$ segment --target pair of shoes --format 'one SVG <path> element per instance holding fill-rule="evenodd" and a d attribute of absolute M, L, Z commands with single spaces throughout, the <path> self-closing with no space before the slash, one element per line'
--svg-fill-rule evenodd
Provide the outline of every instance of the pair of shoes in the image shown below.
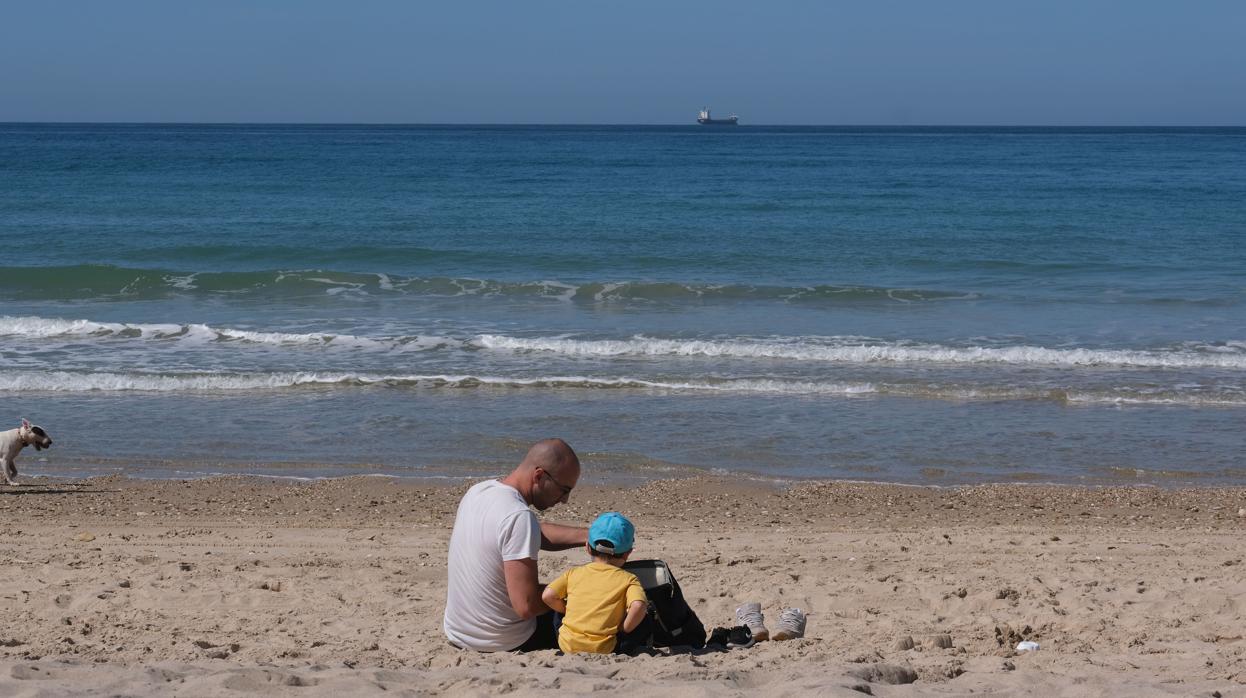
<path fill-rule="evenodd" d="M 805 633 L 807 618 L 806 614 L 799 608 L 786 608 L 781 611 L 777 629 L 772 639 L 776 641 L 790 640 L 803 637 Z"/>
<path fill-rule="evenodd" d="M 729 649 L 750 647 L 755 644 L 755 640 L 747 626 L 742 625 L 730 628 L 718 627 L 713 629 L 706 642 L 706 646 L 720 646 Z"/>
<path fill-rule="evenodd" d="M 755 641 L 776 640 L 787 640 L 803 637 L 806 626 L 806 614 L 798 608 L 785 608 L 780 613 L 780 617 L 775 634 L 772 637 L 764 622 L 764 615 L 761 610 L 760 602 L 749 602 L 742 605 L 736 609 L 736 617 L 739 622 L 748 627 Z"/>

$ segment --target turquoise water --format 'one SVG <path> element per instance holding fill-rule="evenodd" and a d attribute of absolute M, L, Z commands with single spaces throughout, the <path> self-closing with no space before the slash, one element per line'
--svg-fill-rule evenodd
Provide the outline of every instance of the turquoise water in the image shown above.
<path fill-rule="evenodd" d="M 643 478 L 712 468 L 781 477 L 835 477 L 929 483 L 1000 481 L 1246 483 L 1242 433 L 1246 418 L 1246 129 L 1139 129 L 223 126 L 0 124 L 0 226 L 11 252 L 0 264 L 0 387 L 12 419 L 31 417 L 58 439 L 54 451 L 22 456 L 25 472 L 75 475 L 119 470 L 160 478 L 229 471 L 321 476 L 363 472 L 454 477 L 498 471 L 532 439 L 561 434 L 582 452 L 595 478 Z"/>

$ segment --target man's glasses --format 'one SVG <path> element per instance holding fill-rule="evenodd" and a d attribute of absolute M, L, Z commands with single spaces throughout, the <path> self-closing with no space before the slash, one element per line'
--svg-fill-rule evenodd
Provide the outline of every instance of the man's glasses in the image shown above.
<path fill-rule="evenodd" d="M 563 498 L 569 497 L 574 488 L 564 485 L 551 475 L 548 471 L 541 469 L 541 472 L 561 490 Z"/>

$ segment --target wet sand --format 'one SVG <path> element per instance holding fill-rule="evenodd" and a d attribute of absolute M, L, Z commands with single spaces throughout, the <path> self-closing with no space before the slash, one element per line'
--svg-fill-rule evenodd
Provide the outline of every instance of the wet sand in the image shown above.
<path fill-rule="evenodd" d="M 638 525 L 636 556 L 666 559 L 706 626 L 732 625 L 735 605 L 756 599 L 772 625 L 784 605 L 810 612 L 806 638 L 734 650 L 633 658 L 469 653 L 449 647 L 441 632 L 446 546 L 457 500 L 467 485 L 437 486 L 368 476 L 315 482 L 229 477 L 194 481 L 148 481 L 112 478 L 67 482 L 38 479 L 0 491 L 0 696 L 126 695 L 540 695 L 604 690 L 631 695 L 1174 695 L 1246 695 L 1246 489 L 1067 488 L 1003 485 L 945 489 L 857 483 L 770 484 L 702 478 L 577 489 L 570 504 L 545 514 L 550 520 L 582 524 L 604 509 L 618 509 Z M 584 560 L 582 552 L 543 554 L 543 579 Z M 1022 639 L 1040 643 L 1040 650 L 1016 654 L 1012 648 Z"/>

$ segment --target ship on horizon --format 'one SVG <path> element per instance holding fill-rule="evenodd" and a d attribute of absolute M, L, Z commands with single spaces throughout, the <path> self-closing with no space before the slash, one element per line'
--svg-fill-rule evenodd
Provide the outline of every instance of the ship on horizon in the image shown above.
<path fill-rule="evenodd" d="M 734 114 L 725 119 L 715 119 L 711 118 L 709 107 L 706 107 L 701 110 L 697 123 L 703 125 L 726 125 L 733 126 L 738 125 L 738 116 Z"/>

